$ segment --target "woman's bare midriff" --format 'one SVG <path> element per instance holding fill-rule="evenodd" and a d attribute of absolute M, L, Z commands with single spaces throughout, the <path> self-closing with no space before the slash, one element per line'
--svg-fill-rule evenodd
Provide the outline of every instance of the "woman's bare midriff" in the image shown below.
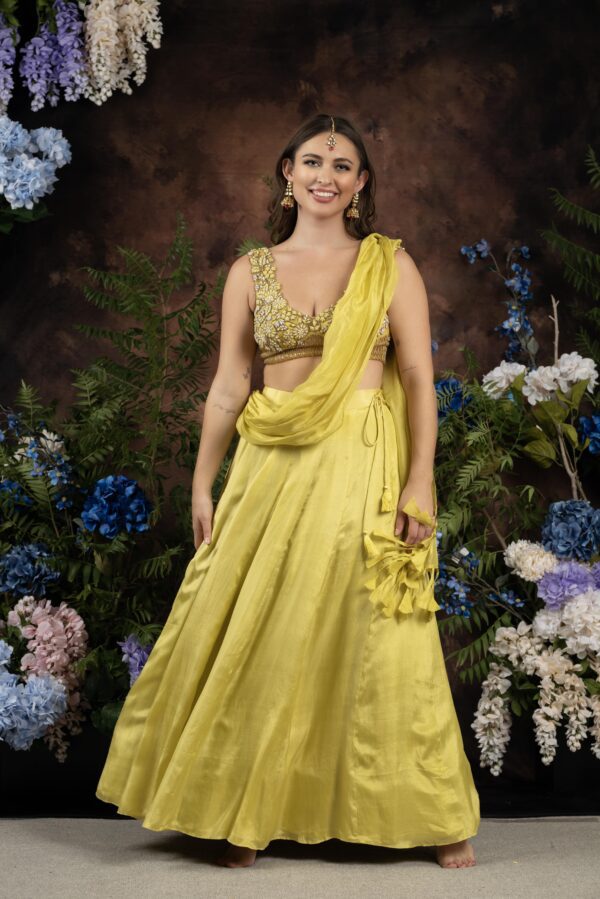
<path fill-rule="evenodd" d="M 306 379 L 322 359 L 318 356 L 302 357 L 264 365 L 264 385 L 278 389 L 291 391 Z M 361 379 L 356 389 L 367 388 L 377 388 L 382 386 L 383 365 L 381 361 L 372 359 L 367 362 Z"/>

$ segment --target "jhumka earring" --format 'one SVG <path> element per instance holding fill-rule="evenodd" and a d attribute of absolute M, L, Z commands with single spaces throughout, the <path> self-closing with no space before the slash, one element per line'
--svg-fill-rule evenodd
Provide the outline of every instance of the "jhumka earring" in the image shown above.
<path fill-rule="evenodd" d="M 280 205 L 285 208 L 292 208 L 294 205 L 294 200 L 291 181 L 288 180 L 283 198 L 281 201 Z"/>
<path fill-rule="evenodd" d="M 353 195 L 351 204 L 346 211 L 346 217 L 353 219 L 358 219 L 360 215 L 358 210 L 359 194 L 358 192 Z"/>

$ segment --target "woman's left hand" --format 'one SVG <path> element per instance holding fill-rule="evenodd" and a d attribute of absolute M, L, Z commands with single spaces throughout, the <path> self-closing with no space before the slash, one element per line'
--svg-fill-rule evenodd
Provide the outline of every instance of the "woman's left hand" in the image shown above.
<path fill-rule="evenodd" d="M 434 518 L 434 506 L 431 485 L 431 480 L 414 479 L 407 481 L 398 501 L 395 529 L 395 535 L 400 537 L 407 543 L 413 544 L 427 538 L 432 534 L 433 528 L 424 524 L 401 510 L 413 497 L 419 509 Z"/>

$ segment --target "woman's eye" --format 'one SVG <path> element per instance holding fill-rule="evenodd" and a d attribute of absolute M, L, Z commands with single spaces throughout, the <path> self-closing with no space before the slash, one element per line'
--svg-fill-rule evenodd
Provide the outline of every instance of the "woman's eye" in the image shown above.
<path fill-rule="evenodd" d="M 350 169 L 348 165 L 340 163 L 339 165 L 338 163 L 338 167 L 340 167 L 345 171 L 349 171 Z M 317 160 L 305 160 L 305 164 L 309 164 L 313 163 L 317 164 Z"/>

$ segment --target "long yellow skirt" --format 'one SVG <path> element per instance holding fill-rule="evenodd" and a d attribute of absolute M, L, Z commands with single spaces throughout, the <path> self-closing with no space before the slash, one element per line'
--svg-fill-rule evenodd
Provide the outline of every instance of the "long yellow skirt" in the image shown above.
<path fill-rule="evenodd" d="M 414 613 L 388 618 L 368 599 L 362 533 L 375 527 L 393 532 L 396 512 L 379 512 L 385 458 L 397 458 L 392 414 L 379 389 L 357 389 L 345 413 L 342 427 L 318 444 L 306 446 L 257 446 L 240 439 L 225 488 L 215 510 L 212 543 L 201 545 L 189 563 L 162 632 L 128 694 L 115 729 L 96 795 L 152 831 L 173 830 L 262 850 L 275 838 L 311 843 L 332 839 L 400 848 L 448 844 L 477 834 L 480 807 L 451 694 L 435 614 L 415 605 Z M 395 508 L 401 492 L 398 473 L 391 484 Z M 263 391 L 276 401 L 287 392 L 266 386 Z"/>

